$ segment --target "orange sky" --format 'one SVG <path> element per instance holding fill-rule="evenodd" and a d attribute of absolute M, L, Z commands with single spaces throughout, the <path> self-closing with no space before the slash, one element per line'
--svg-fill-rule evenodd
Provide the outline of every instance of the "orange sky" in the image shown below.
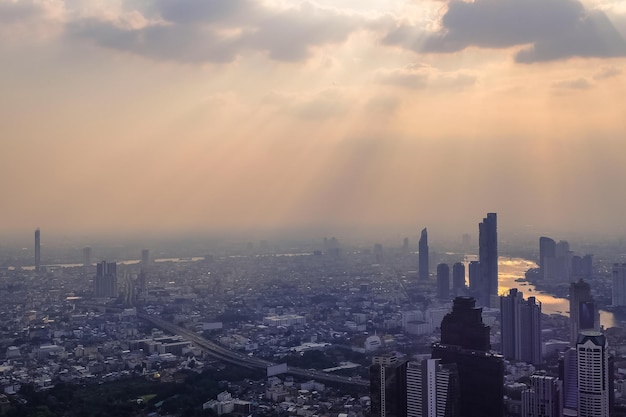
<path fill-rule="evenodd" d="M 357 1 L 159 0 L 108 1 L 90 0 L 0 0 L 0 127 L 0 177 L 3 191 L 0 232 L 41 229 L 76 233 L 81 231 L 300 228 L 346 226 L 365 228 L 438 226 L 466 232 L 489 211 L 496 211 L 511 229 L 533 226 L 536 230 L 595 230 L 623 234 L 626 199 L 621 189 L 626 180 L 626 121 L 624 105 L 626 94 L 626 1 L 522 0 L 476 0 L 472 2 Z"/>

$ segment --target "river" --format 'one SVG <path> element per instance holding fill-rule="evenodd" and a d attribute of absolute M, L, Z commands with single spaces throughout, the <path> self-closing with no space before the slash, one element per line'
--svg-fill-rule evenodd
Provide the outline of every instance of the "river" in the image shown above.
<path fill-rule="evenodd" d="M 498 281 L 500 294 L 508 293 L 509 289 L 516 288 L 524 293 L 524 297 L 534 296 L 542 305 L 542 312 L 546 314 L 560 314 L 565 316 L 569 316 L 569 300 L 564 298 L 558 298 L 538 290 L 530 283 L 524 280 L 523 282 L 517 282 L 516 279 L 525 278 L 525 272 L 531 268 L 538 268 L 534 262 L 520 258 L 512 258 L 500 257 L 498 262 L 499 266 L 499 277 Z M 611 312 L 600 310 L 600 324 L 606 329 L 612 327 L 620 326 Z M 475 258 L 469 256 L 467 260 L 472 260 Z"/>

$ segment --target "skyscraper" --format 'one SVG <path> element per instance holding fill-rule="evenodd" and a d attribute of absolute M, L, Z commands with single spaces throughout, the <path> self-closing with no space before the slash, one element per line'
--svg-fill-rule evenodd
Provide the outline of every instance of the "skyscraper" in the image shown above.
<path fill-rule="evenodd" d="M 509 295 L 500 297 L 502 353 L 506 359 L 521 361 L 533 364 L 537 364 L 542 363 L 541 346 L 541 303 L 536 301 L 535 297 L 529 297 L 528 300 L 524 300 L 523 293 L 514 288 L 509 290 Z"/>
<path fill-rule="evenodd" d="M 103 261 L 97 264 L 97 272 L 94 281 L 94 297 L 99 298 L 116 297 L 118 296 L 117 283 L 117 266 L 115 262 L 109 262 Z"/>
<path fill-rule="evenodd" d="M 481 301 L 481 305 L 492 307 L 498 294 L 498 249 L 497 226 L 497 213 L 488 213 L 487 215 L 479 225 L 479 260 L 481 267 L 482 280 L 481 285 L 482 289 L 480 293 Z"/>
<path fill-rule="evenodd" d="M 91 260 L 91 247 L 84 247 L 83 250 L 83 265 L 86 266 L 90 266 L 92 261 Z"/>
<path fill-rule="evenodd" d="M 450 270 L 448 265 L 444 263 L 437 264 L 437 295 L 439 299 L 449 299 L 450 289 Z"/>
<path fill-rule="evenodd" d="M 141 268 L 148 268 L 150 261 L 150 254 L 148 249 L 144 249 L 142 250 L 141 259 Z"/>
<path fill-rule="evenodd" d="M 418 267 L 419 269 L 419 280 L 429 280 L 429 254 L 428 239 L 427 230 L 425 227 L 421 232 L 421 236 L 419 240 L 419 263 Z"/>
<path fill-rule="evenodd" d="M 559 360 L 559 379 L 563 381 L 563 396 L 562 394 L 564 416 L 576 416 L 578 407 L 578 378 L 577 355 L 576 348 L 574 347 L 568 349 L 561 353 Z"/>
<path fill-rule="evenodd" d="M 538 264 L 541 269 L 545 266 L 545 260 L 548 256 L 554 258 L 556 255 L 556 243 L 553 239 L 548 237 L 542 236 L 539 240 L 539 260 Z"/>
<path fill-rule="evenodd" d="M 619 264 L 615 263 L 612 270 L 612 305 L 617 307 L 626 306 L 626 263 Z"/>
<path fill-rule="evenodd" d="M 482 277 L 481 266 L 479 261 L 470 261 L 468 269 L 469 269 L 469 286 L 470 294 L 476 297 L 480 296 Z"/>
<path fill-rule="evenodd" d="M 370 367 L 370 385 L 371 407 L 371 415 L 375 417 L 407 417 L 407 395 L 406 376 L 407 362 L 399 360 L 394 353 L 388 353 L 383 355 L 375 356 Z"/>
<path fill-rule="evenodd" d="M 35 271 L 39 271 L 41 267 L 41 247 L 40 234 L 40 230 L 41 229 L 37 228 L 34 233 L 35 245 Z"/>
<path fill-rule="evenodd" d="M 522 392 L 522 416 L 527 417 L 560 417 L 561 413 L 561 405 L 560 401 L 561 395 L 561 381 L 554 377 L 542 375 L 532 375 L 530 378 L 530 387 Z"/>
<path fill-rule="evenodd" d="M 475 299 L 471 297 L 455 297 L 453 304 L 453 311 L 444 317 L 441 326 L 441 342 L 433 345 L 432 354 L 433 359 L 441 359 L 442 364 L 456 364 L 459 377 L 459 414 L 464 417 L 501 417 L 505 411 L 503 402 L 504 364 L 502 356 L 489 353 L 490 345 L 489 336 L 490 328 L 482 322 L 482 309 L 475 307 Z"/>
<path fill-rule="evenodd" d="M 609 417 L 610 404 L 609 401 L 610 375 L 608 346 L 606 337 L 599 332 L 593 331 L 582 331 L 579 336 L 576 347 L 577 355 L 578 379 L 578 417 Z"/>
<path fill-rule="evenodd" d="M 452 274 L 453 291 L 456 297 L 464 294 L 465 290 L 465 268 L 464 263 L 458 262 L 454 264 L 453 263 Z"/>
<path fill-rule="evenodd" d="M 442 365 L 439 359 L 429 359 L 419 362 L 409 362 L 406 369 L 407 399 L 407 417 L 454 417 L 458 416 L 459 385 L 457 368 L 455 364 Z"/>
<path fill-rule="evenodd" d="M 570 341 L 572 346 L 576 344 L 578 339 L 578 334 L 583 330 L 600 330 L 599 312 L 591 294 L 590 285 L 581 279 L 577 282 L 571 283 L 569 291 L 570 317 Z"/>

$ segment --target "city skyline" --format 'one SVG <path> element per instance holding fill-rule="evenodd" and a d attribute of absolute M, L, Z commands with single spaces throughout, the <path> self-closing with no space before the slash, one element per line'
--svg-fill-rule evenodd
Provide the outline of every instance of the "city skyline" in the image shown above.
<path fill-rule="evenodd" d="M 393 0 L 290 2 L 279 1 L 142 1 L 130 2 L 1 0 L 0 5 L 0 51 L 4 58 L 0 88 L 0 121 L 3 126 L 2 178 L 7 178 L 0 234 L 30 232 L 37 226 L 53 234 L 249 230 L 347 228 L 374 230 L 426 225 L 432 230 L 465 232 L 484 211 L 498 212 L 511 231 L 534 230 L 547 235 L 570 230 L 626 236 L 621 219 L 626 201 L 611 185 L 626 181 L 619 157 L 626 149 L 621 101 L 624 93 L 626 2 L 601 0 L 542 2 L 522 0 L 459 2 Z"/>

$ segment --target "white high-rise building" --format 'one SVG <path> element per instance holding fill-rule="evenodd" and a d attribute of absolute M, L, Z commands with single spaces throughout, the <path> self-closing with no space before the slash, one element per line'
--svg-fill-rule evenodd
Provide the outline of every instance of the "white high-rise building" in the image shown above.
<path fill-rule="evenodd" d="M 577 356 L 578 380 L 578 417 L 609 417 L 609 370 L 609 357 L 608 346 L 606 338 L 602 333 L 594 331 L 582 331 L 579 336 L 576 346 Z"/>
<path fill-rule="evenodd" d="M 530 378 L 530 388 L 522 392 L 522 417 L 560 417 L 562 408 L 560 403 L 562 382 L 558 378 L 542 375 L 532 375 Z"/>
<path fill-rule="evenodd" d="M 444 417 L 455 414 L 458 410 L 459 389 L 458 384 L 458 375 L 455 365 L 441 365 L 439 359 L 429 359 L 419 362 L 408 362 L 406 372 L 407 396 L 407 417 Z"/>
<path fill-rule="evenodd" d="M 612 292 L 612 306 L 626 306 L 626 264 L 619 264 L 617 263 L 613 265 L 612 275 L 613 281 Z"/>

